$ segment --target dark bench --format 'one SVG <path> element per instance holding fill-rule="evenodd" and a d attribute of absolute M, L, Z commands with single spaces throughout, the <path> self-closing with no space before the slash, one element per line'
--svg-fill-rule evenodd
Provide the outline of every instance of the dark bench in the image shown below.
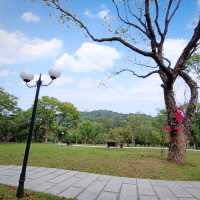
<path fill-rule="evenodd" d="M 112 141 L 108 142 L 107 141 L 107 145 L 108 149 L 110 147 L 116 147 L 117 145 L 117 143 Z"/>

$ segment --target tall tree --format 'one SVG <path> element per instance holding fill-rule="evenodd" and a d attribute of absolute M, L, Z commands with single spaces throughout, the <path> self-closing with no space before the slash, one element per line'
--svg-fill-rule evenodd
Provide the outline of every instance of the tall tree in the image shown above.
<path fill-rule="evenodd" d="M 17 98 L 14 96 L 5 91 L 3 88 L 0 88 L 0 141 L 8 141 L 12 140 L 13 136 L 13 130 L 17 129 L 16 128 L 15 125 L 16 125 L 13 121 L 14 115 L 16 115 L 18 110 L 20 110 L 17 107 Z"/>
<path fill-rule="evenodd" d="M 39 99 L 37 113 L 36 124 L 36 128 L 38 124 L 39 129 L 42 129 L 42 137 L 44 137 L 44 142 L 46 143 L 48 142 L 49 132 L 55 127 L 56 119 L 56 112 L 57 108 L 60 103 L 56 98 L 45 96 L 44 96 Z"/>
<path fill-rule="evenodd" d="M 17 106 L 17 98 L 14 96 L 5 91 L 3 88 L 0 88 L 0 116 L 6 116 L 13 115 L 16 111 L 18 109 Z"/>
<path fill-rule="evenodd" d="M 200 34 L 200 17 L 199 17 L 191 37 L 174 65 L 172 65 L 170 60 L 164 56 L 163 49 L 169 29 L 170 23 L 181 5 L 182 0 L 169 0 L 163 1 L 155 0 L 145 0 L 141 1 L 133 0 L 112 0 L 113 6 L 116 12 L 118 19 L 119 28 L 114 30 L 109 29 L 112 35 L 107 37 L 96 37 L 85 22 L 79 18 L 77 13 L 72 13 L 68 5 L 68 1 L 52 0 L 42 0 L 49 6 L 55 8 L 58 12 L 63 23 L 74 23 L 80 27 L 94 42 L 117 42 L 126 47 L 133 52 L 150 59 L 154 62 L 154 66 L 150 66 L 145 63 L 138 64 L 153 70 L 143 75 L 138 74 L 133 70 L 129 68 L 124 68 L 115 74 L 119 74 L 123 72 L 129 72 L 140 78 L 146 78 L 154 74 L 158 74 L 162 81 L 162 85 L 165 103 L 168 119 L 168 125 L 170 128 L 170 142 L 168 156 L 168 160 L 178 163 L 182 163 L 185 158 L 187 144 L 191 136 L 191 128 L 198 97 L 197 84 L 186 71 L 187 66 L 186 63 L 199 44 Z M 174 84 L 179 76 L 181 77 L 190 89 L 191 94 L 183 123 L 178 122 L 174 116 L 177 110 L 177 106 L 174 94 Z M 134 5 L 137 1 L 140 5 L 137 10 Z M 139 44 L 135 42 L 139 38 L 144 44 Z M 137 36 L 136 32 L 140 34 L 144 40 Z M 163 4 L 164 1 L 166 3 L 166 10 Z"/>
<path fill-rule="evenodd" d="M 193 146 L 193 147 L 197 149 L 198 148 L 200 148 L 200 104 L 198 104 L 197 107 L 195 114 L 194 121 L 193 120 L 193 125 L 192 134 L 191 143 Z"/>

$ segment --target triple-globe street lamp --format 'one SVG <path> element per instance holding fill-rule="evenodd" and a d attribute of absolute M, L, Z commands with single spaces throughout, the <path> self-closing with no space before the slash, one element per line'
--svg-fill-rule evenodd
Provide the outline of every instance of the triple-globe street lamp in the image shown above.
<path fill-rule="evenodd" d="M 48 83 L 42 83 L 44 82 L 42 79 L 42 75 L 40 74 L 38 79 L 34 85 L 29 85 L 29 81 L 30 82 L 34 79 L 34 75 L 24 72 L 20 73 L 20 75 L 23 80 L 29 88 L 37 87 L 36 88 L 36 92 L 33 106 L 32 110 L 32 114 L 30 124 L 29 131 L 28 133 L 26 146 L 24 156 L 22 167 L 17 190 L 16 195 L 17 198 L 22 198 L 24 195 L 24 185 L 26 174 L 26 169 L 29 155 L 30 145 L 31 147 L 32 136 L 34 125 L 36 113 L 37 106 L 40 88 L 42 86 L 49 86 L 53 81 L 54 80 L 60 77 L 60 72 L 54 69 L 50 69 L 48 72 L 51 79 L 52 80 Z"/>

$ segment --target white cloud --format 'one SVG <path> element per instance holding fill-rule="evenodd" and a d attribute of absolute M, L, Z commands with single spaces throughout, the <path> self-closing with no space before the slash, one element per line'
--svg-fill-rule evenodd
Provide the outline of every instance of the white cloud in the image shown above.
<path fill-rule="evenodd" d="M 200 6 L 200 0 L 197 0 L 198 5 Z"/>
<path fill-rule="evenodd" d="M 68 86 L 62 88 L 54 87 L 52 84 L 52 88 L 45 94 L 53 94 L 59 99 L 63 101 L 67 101 L 71 102 L 81 110 L 107 109 L 122 112 L 128 113 L 133 112 L 144 112 L 150 114 L 156 114 L 156 108 L 163 108 L 164 104 L 163 93 L 160 83 L 161 83 L 160 78 L 156 75 L 155 75 L 144 80 L 140 79 L 129 80 L 129 84 L 126 85 L 123 80 L 111 80 L 108 88 L 99 87 L 97 80 L 90 78 L 74 82 L 79 86 L 75 89 Z"/>
<path fill-rule="evenodd" d="M 82 79 L 84 80 L 80 80 L 78 83 L 78 87 L 81 89 L 97 89 L 99 85 L 99 81 L 92 79 Z"/>
<path fill-rule="evenodd" d="M 164 53 L 165 57 L 166 57 L 171 61 L 172 67 L 174 66 L 181 53 L 187 44 L 187 40 L 183 39 L 175 38 L 170 38 L 166 39 L 166 40 L 164 44 Z"/>
<path fill-rule="evenodd" d="M 56 56 L 60 51 L 62 47 L 62 41 L 58 39 L 54 38 L 49 40 L 38 39 L 40 38 L 31 39 L 27 37 L 21 32 L 9 32 L 4 30 L 0 30 L 0 64 L 13 64 L 19 62 L 26 62 L 36 60 L 42 58 L 46 58 L 50 56 Z"/>
<path fill-rule="evenodd" d="M 110 11 L 110 10 L 106 8 L 102 8 L 97 14 L 95 14 L 90 10 L 89 9 L 85 10 L 84 15 L 90 18 L 94 19 L 95 18 L 104 19 L 109 15 Z"/>
<path fill-rule="evenodd" d="M 25 21 L 26 22 L 32 22 L 36 23 L 40 21 L 40 17 L 36 15 L 31 12 L 27 11 L 29 12 L 24 12 L 21 17 L 21 19 Z"/>
<path fill-rule="evenodd" d="M 64 86 L 70 84 L 74 82 L 74 79 L 72 77 L 68 76 L 63 76 L 59 77 L 58 79 L 56 79 L 54 84 L 57 86 Z"/>
<path fill-rule="evenodd" d="M 102 19 L 106 18 L 109 14 L 110 12 L 110 10 L 105 8 L 106 9 L 102 9 L 102 10 L 98 12 L 98 17 Z"/>
<path fill-rule="evenodd" d="M 69 53 L 65 53 L 56 60 L 55 64 L 55 68 L 62 69 L 72 69 L 73 71 L 80 72 L 98 70 L 102 71 L 109 68 L 114 66 L 114 62 L 118 59 L 120 58 L 120 54 L 115 48 L 103 45 L 102 45 L 87 42 L 82 44 L 80 48 L 76 50 L 76 52 L 72 55 L 67 54 Z"/>
<path fill-rule="evenodd" d="M 95 18 L 97 16 L 91 12 L 91 11 L 87 9 L 86 11 L 85 9 L 84 15 L 90 18 Z"/>
<path fill-rule="evenodd" d="M 5 77 L 9 75 L 9 70 L 4 68 L 0 68 L 0 75 L 1 79 L 3 77 Z"/>

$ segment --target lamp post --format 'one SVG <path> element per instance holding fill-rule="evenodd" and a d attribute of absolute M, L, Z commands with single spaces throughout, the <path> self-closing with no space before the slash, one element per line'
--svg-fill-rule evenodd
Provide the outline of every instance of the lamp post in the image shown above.
<path fill-rule="evenodd" d="M 33 80 L 34 76 L 31 74 L 23 72 L 19 74 L 28 87 L 31 88 L 36 87 L 36 91 L 35 98 L 33 106 L 31 119 L 27 141 L 24 156 L 22 167 L 17 190 L 16 195 L 17 198 L 22 198 L 24 195 L 24 185 L 26 173 L 26 169 L 29 155 L 30 145 L 31 147 L 32 136 L 34 125 L 36 113 L 37 106 L 40 88 L 42 86 L 49 86 L 56 78 L 60 77 L 60 72 L 56 70 L 53 69 L 49 70 L 49 75 L 51 79 L 51 81 L 47 84 L 43 84 L 43 82 L 41 78 L 41 73 L 35 85 L 29 85 L 28 83 Z"/>

